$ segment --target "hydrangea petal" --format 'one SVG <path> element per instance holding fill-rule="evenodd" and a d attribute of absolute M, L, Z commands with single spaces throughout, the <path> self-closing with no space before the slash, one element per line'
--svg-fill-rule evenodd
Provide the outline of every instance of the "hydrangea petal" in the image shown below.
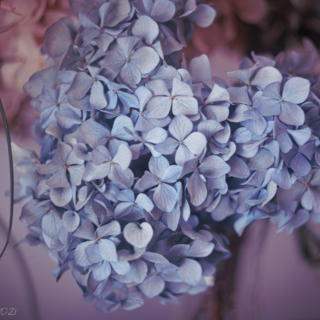
<path fill-rule="evenodd" d="M 75 250 L 74 257 L 76 264 L 83 267 L 90 266 L 92 263 L 88 260 L 85 249 L 91 245 L 92 245 L 92 241 L 87 241 L 78 245 Z"/>
<path fill-rule="evenodd" d="M 73 211 L 65 211 L 62 217 L 63 224 L 67 231 L 71 232 L 75 231 L 78 227 L 80 223 L 80 218 L 77 212 Z"/>
<path fill-rule="evenodd" d="M 50 191 L 50 198 L 53 203 L 57 206 L 60 207 L 62 207 L 68 204 L 72 199 L 72 189 L 70 188 L 51 188 Z"/>
<path fill-rule="evenodd" d="M 165 96 L 158 96 L 151 98 L 149 102 L 147 107 L 148 113 L 148 117 L 153 118 L 162 118 L 166 117 L 169 113 L 171 108 L 172 102 L 172 101 L 169 97 Z"/>
<path fill-rule="evenodd" d="M 224 175 L 230 171 L 230 167 L 224 160 L 217 156 L 209 156 L 203 160 L 199 167 L 199 171 L 206 177 L 215 178 L 217 178 Z"/>
<path fill-rule="evenodd" d="M 171 20 L 175 13 L 175 6 L 173 2 L 172 1 L 164 0 L 156 0 L 153 5 L 151 10 L 150 15 L 155 21 L 160 22 L 165 22 Z"/>
<path fill-rule="evenodd" d="M 126 298 L 122 303 L 122 308 L 125 310 L 133 310 L 140 307 L 144 304 L 144 298 L 142 293 L 138 291 L 131 291 Z"/>
<path fill-rule="evenodd" d="M 137 67 L 142 74 L 147 74 L 154 70 L 158 64 L 160 60 L 159 56 L 154 49 L 153 49 L 149 47 L 143 47 L 134 52 L 130 59 L 130 62 Z"/>
<path fill-rule="evenodd" d="M 74 78 L 70 87 L 66 93 L 69 96 L 79 100 L 83 98 L 90 89 L 92 85 L 93 81 L 91 77 L 87 74 L 84 72 L 79 72 Z"/>
<path fill-rule="evenodd" d="M 196 206 L 198 206 L 202 204 L 205 200 L 207 196 L 207 190 L 205 182 L 203 181 L 198 172 L 194 172 L 189 179 L 187 184 L 187 188 L 191 197 L 191 203 Z"/>
<path fill-rule="evenodd" d="M 128 273 L 130 269 L 130 265 L 128 261 L 122 260 L 121 261 L 113 262 L 111 261 L 110 263 L 115 271 L 116 272 L 121 275 L 124 275 Z"/>
<path fill-rule="evenodd" d="M 208 57 L 204 54 L 201 55 L 201 56 L 194 58 L 191 60 L 188 68 L 192 78 L 193 83 L 196 83 L 208 81 L 211 77 L 211 70 L 210 63 Z"/>
<path fill-rule="evenodd" d="M 131 261 L 130 264 L 130 270 L 126 275 L 128 278 L 134 282 L 139 284 L 143 282 L 146 277 L 148 270 L 147 264 L 143 261 L 140 259 L 136 259 L 138 260 Z"/>
<path fill-rule="evenodd" d="M 190 246 L 186 254 L 186 256 L 190 257 L 194 257 L 201 258 L 206 257 L 211 254 L 214 248 L 214 244 L 213 243 L 200 240 L 196 239 L 198 240 L 191 241 Z"/>
<path fill-rule="evenodd" d="M 279 116 L 280 120 L 287 124 L 292 125 L 299 126 L 303 124 L 305 119 L 305 115 L 303 111 L 298 105 L 290 103 L 286 101 L 282 103 L 280 115 Z"/>
<path fill-rule="evenodd" d="M 110 262 L 104 261 L 98 266 L 95 266 L 92 271 L 93 277 L 96 281 L 102 281 L 108 278 L 111 273 L 111 267 L 109 263 Z"/>
<path fill-rule="evenodd" d="M 302 176 L 303 176 L 307 175 L 310 171 L 311 170 L 311 166 L 309 162 L 306 158 L 305 156 L 298 152 L 290 161 L 290 167 L 298 174 Z"/>
<path fill-rule="evenodd" d="M 201 5 L 197 5 L 197 9 L 189 15 L 189 19 L 195 23 L 198 27 L 205 28 L 211 25 L 216 16 L 216 12 L 213 8 L 206 4 L 199 4 Z"/>
<path fill-rule="evenodd" d="M 121 77 L 125 83 L 132 87 L 136 87 L 136 83 L 137 85 L 141 80 L 141 73 L 137 67 L 131 63 L 126 63 L 122 68 L 120 74 Z"/>
<path fill-rule="evenodd" d="M 90 99 L 90 103 L 92 106 L 94 108 L 99 110 L 105 108 L 107 105 L 107 101 L 104 92 L 103 86 L 100 81 L 94 81 L 92 86 L 91 89 Z"/>
<path fill-rule="evenodd" d="M 153 230 L 150 224 L 146 222 L 141 223 L 143 224 L 132 223 L 128 223 L 125 227 L 123 233 L 126 240 L 129 243 L 136 247 L 141 248 L 146 247 L 150 241 L 153 235 Z"/>
<path fill-rule="evenodd" d="M 177 193 L 175 189 L 171 186 L 165 183 L 161 183 L 156 189 L 154 195 L 154 202 L 156 206 L 160 209 L 164 211 L 171 212 L 174 206 L 177 201 Z"/>
<path fill-rule="evenodd" d="M 164 290 L 165 286 L 165 282 L 160 276 L 156 275 L 152 275 L 148 277 L 147 277 L 139 287 L 142 292 L 149 298 L 152 298 L 158 295 Z"/>
<path fill-rule="evenodd" d="M 145 43 L 151 45 L 157 37 L 159 33 L 159 28 L 156 22 L 149 17 L 143 15 L 139 17 L 139 18 L 132 28 L 132 34 L 137 37 L 141 38 Z"/>
<path fill-rule="evenodd" d="M 90 147 L 94 148 L 98 146 L 99 145 L 104 145 L 107 141 L 110 134 L 109 130 L 102 125 L 92 119 L 89 119 L 82 124 L 79 129 L 80 133 L 83 137 Z"/>
<path fill-rule="evenodd" d="M 186 116 L 182 115 L 177 115 L 179 116 L 174 117 L 169 126 L 169 132 L 179 141 L 180 141 L 184 140 L 187 135 L 191 132 L 193 127 L 192 123 Z"/>
<path fill-rule="evenodd" d="M 179 267 L 179 271 L 182 281 L 192 286 L 194 286 L 198 284 L 201 278 L 202 274 L 202 270 L 200 264 L 196 261 L 185 257 Z"/>
<path fill-rule="evenodd" d="M 309 80 L 298 77 L 295 77 L 290 79 L 284 84 L 282 98 L 286 101 L 293 104 L 299 104 L 305 101 L 307 98 L 309 94 L 310 88 L 310 84 Z"/>
<path fill-rule="evenodd" d="M 192 132 L 188 137 L 184 139 L 183 144 L 190 150 L 192 154 L 196 155 L 200 154 L 205 147 L 206 147 L 207 143 L 206 137 L 201 133 L 199 132 Z"/>
<path fill-rule="evenodd" d="M 265 89 L 268 84 L 275 82 L 281 82 L 282 78 L 282 76 L 280 72 L 275 68 L 268 66 L 259 70 L 252 81 L 252 85 L 258 86 L 261 90 Z"/>
<path fill-rule="evenodd" d="M 99 247 L 100 253 L 103 259 L 107 261 L 117 262 L 118 260 L 115 244 L 111 241 L 107 239 L 100 239 L 98 243 Z"/>

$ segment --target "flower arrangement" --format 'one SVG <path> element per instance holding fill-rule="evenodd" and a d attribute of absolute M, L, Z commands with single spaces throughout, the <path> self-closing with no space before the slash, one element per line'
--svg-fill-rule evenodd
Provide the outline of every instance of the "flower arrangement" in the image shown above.
<path fill-rule="evenodd" d="M 36 72 L 23 87 L 31 99 L 31 104 L 40 115 L 34 126 L 37 142 L 42 146 L 40 155 L 14 146 L 16 169 L 19 173 L 20 189 L 16 190 L 15 198 L 24 203 L 20 219 L 27 224 L 30 232 L 25 239 L 30 245 L 45 244 L 51 257 L 60 265 L 53 271 L 58 281 L 69 268 L 83 292 L 85 301 L 93 300 L 96 308 L 104 313 L 115 311 L 119 306 L 129 311 L 143 305 L 145 298 L 158 297 L 161 303 L 178 302 L 177 296 L 185 293 L 194 294 L 205 291 L 215 272 L 215 263 L 230 256 L 227 237 L 220 231 L 232 228 L 240 235 L 249 224 L 258 219 L 267 218 L 281 230 L 286 229 L 290 233 L 310 220 L 320 222 L 319 122 L 320 88 L 316 77 L 308 75 L 312 66 L 311 53 L 304 54 L 280 55 L 275 59 L 253 54 L 251 59 L 245 59 L 238 70 L 227 74 L 237 82 L 229 88 L 225 81 L 212 75 L 208 58 L 204 55 L 192 59 L 189 64 L 178 55 L 193 35 L 194 26 L 207 27 L 214 21 L 215 9 L 195 1 L 145 0 L 96 0 L 92 1 L 70 0 L 70 6 L 78 21 L 76 26 L 71 18 L 60 19 L 47 29 L 42 52 L 48 55 L 46 69 Z"/>

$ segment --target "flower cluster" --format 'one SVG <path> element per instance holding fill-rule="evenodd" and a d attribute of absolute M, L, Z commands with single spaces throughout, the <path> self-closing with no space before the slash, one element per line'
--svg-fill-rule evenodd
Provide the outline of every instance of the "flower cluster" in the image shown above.
<path fill-rule="evenodd" d="M 58 280 L 69 269 L 84 293 L 85 300 L 93 300 L 97 309 L 103 312 L 110 312 L 121 306 L 128 311 L 143 305 L 145 297 L 158 297 L 163 302 L 178 302 L 176 296 L 184 293 L 195 294 L 206 289 L 215 271 L 214 262 L 229 255 L 226 238 L 210 230 L 207 217 L 191 213 L 190 204 L 201 205 L 209 193 L 206 179 L 211 181 L 210 188 L 214 188 L 216 176 L 221 182 L 230 168 L 222 158 L 208 153 L 206 132 L 209 123 L 200 125 L 202 118 L 197 105 L 202 102 L 201 85 L 203 74 L 198 73 L 199 66 L 206 69 L 210 64 L 204 56 L 190 64 L 189 71 L 172 67 L 178 63 L 178 54 L 192 35 L 195 24 L 202 27 L 210 26 L 216 13 L 210 6 L 192 1 L 142 0 L 70 1 L 72 11 L 79 19 L 76 27 L 71 18 L 60 19 L 47 29 L 42 52 L 47 54 L 47 68 L 34 74 L 24 86 L 25 92 L 32 98 L 31 105 L 41 115 L 33 128 L 42 147 L 40 156 L 14 146 L 16 157 L 16 169 L 20 174 L 20 189 L 16 191 L 16 199 L 24 203 L 20 220 L 27 224 L 30 232 L 25 239 L 31 246 L 42 242 L 48 247 L 50 255 L 60 266 L 53 271 Z M 205 82 L 212 74 L 205 70 Z M 200 184 L 201 194 L 197 195 L 196 188 Z M 187 199 L 192 193 L 192 203 Z"/>
<path fill-rule="evenodd" d="M 228 73 L 237 83 L 229 89 L 224 80 L 212 76 L 209 61 L 205 55 L 180 63 L 177 54 L 192 35 L 194 24 L 204 27 L 212 23 L 216 12 L 211 7 L 194 1 L 140 0 L 81 1 L 73 0 L 70 6 L 79 20 L 76 28 L 70 18 L 60 20 L 47 29 L 43 50 L 48 56 L 48 68 L 34 74 L 23 88 L 32 98 L 31 105 L 41 114 L 34 128 L 42 148 L 40 156 L 16 147 L 16 169 L 22 174 L 16 198 L 25 203 L 20 219 L 29 226 L 30 233 L 25 239 L 32 245 L 44 242 L 59 266 L 54 273 L 58 280 L 68 268 L 83 291 L 86 300 L 93 300 L 97 309 L 103 312 L 110 312 L 121 306 L 127 311 L 142 306 L 145 297 L 159 297 L 160 301 L 177 302 L 176 296 L 185 293 L 194 294 L 206 290 L 209 279 L 215 272 L 214 262 L 229 257 L 227 238 L 213 231 L 219 221 L 234 222 L 234 229 L 240 235 L 246 226 L 256 219 L 267 218 L 281 230 L 285 228 L 290 232 L 311 218 L 320 221 L 320 178 L 318 145 L 320 136 L 320 88 L 318 80 L 295 75 L 306 57 L 281 55 L 275 60 L 256 55 L 242 63 L 240 70 Z"/>

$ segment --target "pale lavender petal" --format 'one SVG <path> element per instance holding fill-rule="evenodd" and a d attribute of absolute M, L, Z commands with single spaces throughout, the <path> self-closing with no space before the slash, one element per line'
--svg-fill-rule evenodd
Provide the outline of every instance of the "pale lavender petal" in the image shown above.
<path fill-rule="evenodd" d="M 144 222 L 141 224 L 131 222 L 126 225 L 124 229 L 123 234 L 127 242 L 136 247 L 141 248 L 146 247 L 152 238 L 153 234 L 153 230 L 150 224 L 146 222 Z"/>
<path fill-rule="evenodd" d="M 98 145 L 92 152 L 92 161 L 94 164 L 99 165 L 105 162 L 109 162 L 113 159 L 112 158 L 109 151 L 105 146 L 101 145 Z"/>
<path fill-rule="evenodd" d="M 172 1 L 164 0 L 156 0 L 153 5 L 151 10 L 150 15 L 155 21 L 160 22 L 164 22 L 168 21 L 172 19 L 175 13 L 175 6 L 173 2 Z"/>
<path fill-rule="evenodd" d="M 172 96 L 176 97 L 177 96 L 186 96 L 193 97 L 193 93 L 191 88 L 187 83 L 183 82 L 178 78 L 174 78 L 173 81 L 173 83 Z"/>
<path fill-rule="evenodd" d="M 281 86 L 281 82 L 272 82 L 274 83 L 271 83 L 267 86 L 266 86 L 263 92 L 263 96 L 271 98 L 275 100 L 279 100 L 281 99 L 280 90 Z"/>
<path fill-rule="evenodd" d="M 179 208 L 176 204 L 175 206 L 171 212 L 163 212 L 162 216 L 162 220 L 163 222 L 167 227 L 169 229 L 173 231 L 176 231 L 178 227 L 179 222 L 181 213 Z"/>
<path fill-rule="evenodd" d="M 76 230 L 73 235 L 76 237 L 77 237 L 88 240 L 93 240 L 95 239 L 94 232 L 93 224 L 89 221 L 88 221 L 85 223 Z"/>
<path fill-rule="evenodd" d="M 141 207 L 147 211 L 147 212 L 151 212 L 152 211 L 154 207 L 153 203 L 150 198 L 146 195 L 142 193 L 141 193 L 137 196 L 136 201 L 137 205 Z"/>
<path fill-rule="evenodd" d="M 121 77 L 125 83 L 132 87 L 136 87 L 136 86 L 141 80 L 141 73 L 137 67 L 131 63 L 127 62 L 122 68 L 120 74 Z"/>
<path fill-rule="evenodd" d="M 164 211 L 171 212 L 174 206 L 177 201 L 177 193 L 175 189 L 171 186 L 165 183 L 161 183 L 156 189 L 154 193 L 154 202 L 156 206 L 160 209 Z"/>
<path fill-rule="evenodd" d="M 288 133 L 292 134 L 291 135 L 294 139 L 299 145 L 304 145 L 309 139 L 311 135 L 311 131 L 309 127 L 307 127 L 297 130 L 292 130 L 288 129 Z"/>
<path fill-rule="evenodd" d="M 211 70 L 210 63 L 208 58 L 204 53 L 200 56 L 192 59 L 190 62 L 188 69 L 192 78 L 193 83 L 205 82 L 209 80 L 211 77 Z"/>
<path fill-rule="evenodd" d="M 205 182 L 203 181 L 198 172 L 194 172 L 189 179 L 187 184 L 187 188 L 191 197 L 191 203 L 196 206 L 198 206 L 202 204 L 205 200 L 207 196 L 207 190 Z"/>
<path fill-rule="evenodd" d="M 207 140 L 206 138 L 202 133 L 198 132 L 193 132 L 195 133 L 191 133 L 188 137 L 184 139 L 183 144 L 190 150 L 192 154 L 196 155 L 200 154 L 207 144 Z"/>
<path fill-rule="evenodd" d="M 87 143 L 93 148 L 97 147 L 99 145 L 104 145 L 107 141 L 110 134 L 109 130 L 100 124 L 96 122 L 92 119 L 89 119 L 82 124 L 79 129 L 80 134 L 81 134 Z"/>
<path fill-rule="evenodd" d="M 257 114 L 258 118 L 257 120 L 252 120 L 250 119 L 246 120 L 244 124 L 247 129 L 254 134 L 258 136 L 259 136 L 264 132 L 267 127 L 267 123 L 264 117 L 259 114 Z"/>
<path fill-rule="evenodd" d="M 113 181 L 117 182 L 128 188 L 130 188 L 132 185 L 134 180 L 134 176 L 132 171 L 128 168 L 124 170 L 120 169 L 122 168 L 117 164 L 113 164 L 115 165 L 111 165 L 110 174 L 109 172 L 108 178 Z"/>
<path fill-rule="evenodd" d="M 92 86 L 91 89 L 90 99 L 90 103 L 92 107 L 99 110 L 104 108 L 107 106 L 107 102 L 106 97 L 104 93 L 104 89 L 103 86 L 100 81 L 94 81 Z"/>
<path fill-rule="evenodd" d="M 113 221 L 109 223 L 102 226 L 97 229 L 97 234 L 99 238 L 102 238 L 108 236 L 116 236 L 120 234 L 121 233 L 121 229 L 120 225 L 118 221 Z"/>
<path fill-rule="evenodd" d="M 50 198 L 51 200 L 56 206 L 61 207 L 62 207 L 68 204 L 72 199 L 72 190 L 69 186 L 69 188 L 51 188 L 50 191 Z"/>
<path fill-rule="evenodd" d="M 179 166 L 183 166 L 184 162 L 189 160 L 193 158 L 194 156 L 194 154 L 183 144 L 181 144 L 178 148 L 175 157 L 175 161 Z"/>
<path fill-rule="evenodd" d="M 241 103 L 249 105 L 251 105 L 251 100 L 249 96 L 247 87 L 245 86 L 241 87 L 231 87 L 227 89 L 228 93 L 229 93 L 231 102 L 234 103 Z"/>
<path fill-rule="evenodd" d="M 282 76 L 280 72 L 275 68 L 268 66 L 259 70 L 252 81 L 252 85 L 254 85 L 260 88 L 260 90 L 265 90 L 266 86 L 274 82 L 281 82 L 282 80 Z"/>
<path fill-rule="evenodd" d="M 192 97 L 182 96 L 178 96 L 173 99 L 172 107 L 172 111 L 174 115 L 192 115 L 197 114 L 198 110 L 198 103 L 196 99 Z"/>
<path fill-rule="evenodd" d="M 149 169 L 152 174 L 159 178 L 163 176 L 164 171 L 169 167 L 169 163 L 167 159 L 165 157 L 161 156 L 159 157 L 151 157 L 150 161 L 149 162 Z"/>
<path fill-rule="evenodd" d="M 210 242 L 199 240 L 198 239 L 193 241 L 190 244 L 190 246 L 186 254 L 186 256 L 191 257 L 201 258 L 206 257 L 211 254 L 214 248 L 214 244 Z"/>
<path fill-rule="evenodd" d="M 114 262 L 118 261 L 117 253 L 115 244 L 111 241 L 107 239 L 100 239 L 98 243 L 99 247 L 100 253 L 104 260 L 109 261 L 114 261 Z"/>
<path fill-rule="evenodd" d="M 118 149 L 117 153 L 113 159 L 114 163 L 115 163 L 119 164 L 122 170 L 124 170 L 128 168 L 131 162 L 132 158 L 132 154 L 128 146 L 124 144 L 120 144 Z"/>
<path fill-rule="evenodd" d="M 262 170 L 271 167 L 275 160 L 273 155 L 267 150 L 263 148 L 264 149 L 260 149 L 256 154 L 256 155 L 248 159 L 247 164 L 247 165 L 251 171 L 256 170 Z"/>
<path fill-rule="evenodd" d="M 298 105 L 290 103 L 286 101 L 282 103 L 281 107 L 281 111 L 279 116 L 280 120 L 287 124 L 292 125 L 299 126 L 303 124 L 305 119 L 305 115 L 302 109 Z"/>
<path fill-rule="evenodd" d="M 156 275 L 152 275 L 148 277 L 147 277 L 139 287 L 142 292 L 149 298 L 152 298 L 158 295 L 164 290 L 165 286 L 165 282 L 160 276 Z"/>
<path fill-rule="evenodd" d="M 169 263 L 169 262 L 165 257 L 158 253 L 154 252 L 145 252 L 142 256 L 142 258 L 146 259 L 148 261 L 155 263 Z"/>
<path fill-rule="evenodd" d="M 104 261 L 98 266 L 93 267 L 93 271 L 92 271 L 94 279 L 97 281 L 102 281 L 108 278 L 111 273 L 111 267 L 109 263 L 110 262 Z"/>
<path fill-rule="evenodd" d="M 193 172 L 198 166 L 198 157 L 194 157 L 193 159 L 188 160 L 184 162 L 182 170 L 180 174 L 180 177 L 182 177 L 189 173 Z"/>
<path fill-rule="evenodd" d="M 71 211 L 65 211 L 62 217 L 63 224 L 67 231 L 71 232 L 75 231 L 78 227 L 80 223 L 80 218 L 77 212 Z"/>
<path fill-rule="evenodd" d="M 140 16 L 140 17 L 134 25 L 132 29 L 132 34 L 137 37 L 141 38 L 145 43 L 151 45 L 157 37 L 159 33 L 159 28 L 156 22 L 149 17 L 147 16 Z"/>
<path fill-rule="evenodd" d="M 131 212 L 133 207 L 133 203 L 129 202 L 123 202 L 119 204 L 115 207 L 114 213 L 114 217 L 117 219 L 119 219 L 125 216 Z"/>
<path fill-rule="evenodd" d="M 133 136 L 126 130 L 129 130 L 129 132 L 134 132 L 134 127 L 132 122 L 130 118 L 126 116 L 120 115 L 114 121 L 111 133 L 114 136 L 119 139 L 129 141 L 133 140 Z"/>
<path fill-rule="evenodd" d="M 141 192 L 152 187 L 157 185 L 158 183 L 158 177 L 157 177 L 148 171 L 145 171 L 144 175 L 143 176 L 137 183 L 135 186 L 135 190 Z"/>
<path fill-rule="evenodd" d="M 311 166 L 309 162 L 306 158 L 305 156 L 300 153 L 297 153 L 290 161 L 290 167 L 298 174 L 302 176 L 303 176 L 307 175 L 310 171 L 311 170 Z"/>
<path fill-rule="evenodd" d="M 176 182 L 181 172 L 182 168 L 181 166 L 173 165 L 169 166 L 171 167 L 166 168 L 166 169 L 161 177 L 161 179 L 163 182 L 172 183 Z"/>
<path fill-rule="evenodd" d="M 197 5 L 197 9 L 188 16 L 190 20 L 196 24 L 198 26 L 202 28 L 206 28 L 211 25 L 216 16 L 216 11 L 210 6 L 206 4 L 199 4 L 201 5 Z"/>
<path fill-rule="evenodd" d="M 169 132 L 179 141 L 180 141 L 184 140 L 187 135 L 191 132 L 193 127 L 192 123 L 186 116 L 182 115 L 177 115 L 179 116 L 174 117 L 169 126 Z"/>
<path fill-rule="evenodd" d="M 155 50 L 149 47 L 143 47 L 139 49 L 131 56 L 130 61 L 133 65 L 137 67 L 139 71 L 143 74 L 147 74 L 154 70 L 155 68 L 158 64 L 160 60 L 159 56 Z"/>
<path fill-rule="evenodd" d="M 130 270 L 126 275 L 128 278 L 134 282 L 139 284 L 143 282 L 146 277 L 148 270 L 147 264 L 143 261 L 140 259 L 136 259 L 138 260 L 131 261 L 130 264 Z"/>
<path fill-rule="evenodd" d="M 92 180 L 102 179 L 107 176 L 110 172 L 110 164 L 109 162 L 103 163 L 99 165 L 95 165 L 93 162 L 89 161 L 86 165 L 86 167 L 83 176 L 83 180 L 86 181 L 94 181 Z"/>
<path fill-rule="evenodd" d="M 140 291 L 131 291 L 127 296 L 125 300 L 122 303 L 122 308 L 125 310 L 133 310 L 140 307 L 145 303 L 143 295 Z"/>
<path fill-rule="evenodd" d="M 67 178 L 66 173 L 66 169 L 62 168 L 51 177 L 47 180 L 47 185 L 51 187 L 52 188 L 65 188 L 70 187 L 70 184 Z"/>
<path fill-rule="evenodd" d="M 196 261 L 191 259 L 185 258 L 182 262 L 179 267 L 179 271 L 182 281 L 192 286 L 194 286 L 198 284 L 201 278 L 202 274 L 202 270 L 200 264 Z"/>
<path fill-rule="evenodd" d="M 212 120 L 206 120 L 201 122 L 200 122 L 198 126 L 198 131 L 202 133 L 207 138 L 209 138 L 214 134 L 219 131 L 223 129 L 223 127 L 218 121 Z"/>
<path fill-rule="evenodd" d="M 103 261 L 103 259 L 100 253 L 99 247 L 97 243 L 93 243 L 93 244 L 85 248 L 86 255 L 88 259 L 92 264 L 94 263 L 98 263 Z M 92 242 L 91 240 L 90 242 Z M 102 267 L 103 269 L 103 266 Z"/>
<path fill-rule="evenodd" d="M 85 166 L 82 164 L 80 165 L 73 165 L 68 167 L 68 171 L 70 175 L 70 179 L 71 185 L 76 186 L 77 186 L 81 185 L 83 176 L 85 170 Z"/>
<path fill-rule="evenodd" d="M 280 208 L 285 209 L 286 209 L 287 205 L 293 201 L 298 200 L 300 200 L 302 196 L 306 189 L 305 185 L 298 181 L 296 181 L 290 189 L 286 190 L 287 189 L 278 188 L 277 195 L 277 202 Z"/>
<path fill-rule="evenodd" d="M 74 257 L 76 264 L 83 267 L 90 266 L 92 263 L 88 260 L 85 249 L 93 243 L 92 241 L 87 241 L 78 245 L 75 250 Z"/>
<path fill-rule="evenodd" d="M 289 79 L 285 84 L 283 90 L 282 98 L 286 101 L 293 104 L 299 104 L 305 101 L 307 98 L 309 94 L 310 88 L 310 84 L 309 80 L 298 77 L 296 77 Z"/>
<path fill-rule="evenodd" d="M 280 114 L 281 107 L 281 103 L 280 100 L 276 100 L 269 98 L 271 99 L 266 99 L 262 101 L 260 108 L 260 111 L 261 115 L 265 116 L 278 115 Z"/>
<path fill-rule="evenodd" d="M 157 144 L 164 142 L 167 136 L 167 131 L 162 128 L 156 127 L 145 133 L 143 135 L 145 140 L 150 143 Z"/>
<path fill-rule="evenodd" d="M 169 99 L 171 95 L 168 89 L 166 82 L 160 79 L 156 79 L 158 80 L 154 80 L 150 81 L 147 85 L 147 88 L 151 90 L 154 96 L 167 96 Z M 166 69 L 163 65 L 163 67 L 165 70 L 169 68 L 170 68 L 171 72 L 173 72 L 173 67 L 169 67 L 169 65 Z M 180 74 L 174 69 L 178 76 Z M 171 85 L 173 80 L 174 79 L 171 79 Z M 159 69 L 160 70 L 162 67 Z"/>
<path fill-rule="evenodd" d="M 92 86 L 93 79 L 88 75 L 84 72 L 79 72 L 74 78 L 72 83 L 69 89 L 66 93 L 67 95 L 79 100 L 83 98 Z"/>
<path fill-rule="evenodd" d="M 116 74 L 116 75 L 120 73 L 121 70 L 126 63 L 126 58 L 123 54 L 116 50 L 110 50 L 107 55 L 100 63 L 101 66 L 110 70 Z"/>
<path fill-rule="evenodd" d="M 217 156 L 209 156 L 203 160 L 199 167 L 199 172 L 205 176 L 206 177 L 212 178 L 216 178 L 220 177 L 224 175 L 230 171 L 230 166 L 221 158 Z"/>
<path fill-rule="evenodd" d="M 165 96 L 156 96 L 151 99 L 148 103 L 147 109 L 148 111 L 148 117 L 153 118 L 162 118 L 166 117 L 169 113 L 171 108 L 172 101 L 169 97 Z"/>
<path fill-rule="evenodd" d="M 128 273 L 130 269 L 130 265 L 128 261 L 122 260 L 121 261 L 113 262 L 111 261 L 110 263 L 117 274 L 124 275 Z"/>

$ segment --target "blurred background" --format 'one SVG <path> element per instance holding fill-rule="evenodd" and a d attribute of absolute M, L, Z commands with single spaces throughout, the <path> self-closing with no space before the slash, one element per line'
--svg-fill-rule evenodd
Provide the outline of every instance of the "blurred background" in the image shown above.
<path fill-rule="evenodd" d="M 215 287 L 201 295 L 180 297 L 181 304 L 161 306 L 156 299 L 148 300 L 142 308 L 130 312 L 122 310 L 106 315 L 101 314 L 89 303 L 82 302 L 82 292 L 68 272 L 56 283 L 51 271 L 56 267 L 43 247 L 29 247 L 26 242 L 14 247 L 27 233 L 27 229 L 19 220 L 21 206 L 16 205 L 10 246 L 0 262 L 0 320 L 6 308 L 13 310 L 15 319 L 32 320 L 70 319 L 147 320 L 181 320 L 249 319 L 268 320 L 320 320 L 320 256 L 319 243 L 320 233 L 317 226 L 311 225 L 289 236 L 284 232 L 277 235 L 275 227 L 264 221 L 259 221 L 250 227 L 241 239 L 233 234 L 231 244 L 232 258 L 219 265 Z M 282 51 L 289 53 L 293 50 L 299 54 L 312 52 L 306 59 L 313 59 L 312 74 L 320 75 L 320 66 L 318 52 L 320 41 L 320 0 L 208 0 L 217 11 L 217 17 L 212 26 L 206 29 L 196 28 L 195 35 L 184 52 L 188 60 L 203 53 L 209 56 L 213 75 L 228 80 L 225 72 L 237 70 L 244 56 L 250 56 L 252 51 L 274 57 Z M 34 72 L 45 67 L 45 57 L 40 54 L 46 28 L 58 19 L 71 14 L 67 0 L 8 0 L 0 2 L 0 95 L 8 118 L 13 141 L 24 148 L 38 151 L 38 147 L 35 143 L 30 130 L 33 122 L 37 115 L 30 106 L 30 101 L 22 90 L 22 86 Z M 0 182 L 0 247 L 4 245 L 9 221 L 9 200 L 4 194 L 9 188 L 9 164 L 4 130 L 1 124 L 0 135 Z M 306 252 L 306 245 L 313 249 Z"/>

